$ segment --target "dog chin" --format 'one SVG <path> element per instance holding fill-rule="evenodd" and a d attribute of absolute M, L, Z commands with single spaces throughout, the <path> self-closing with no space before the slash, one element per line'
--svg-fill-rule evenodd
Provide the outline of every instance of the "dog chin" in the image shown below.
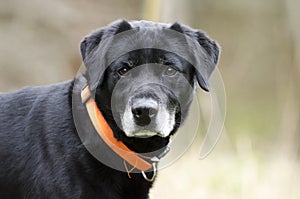
<path fill-rule="evenodd" d="M 163 137 L 164 138 L 168 136 L 169 135 L 165 135 L 159 132 L 156 132 L 147 130 L 143 130 L 141 131 L 130 133 L 124 133 L 129 137 L 144 138 L 149 138 L 155 136 Z"/>

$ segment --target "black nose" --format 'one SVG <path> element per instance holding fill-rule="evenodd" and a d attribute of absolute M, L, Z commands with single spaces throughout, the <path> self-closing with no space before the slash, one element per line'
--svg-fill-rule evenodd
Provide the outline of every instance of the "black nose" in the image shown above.
<path fill-rule="evenodd" d="M 134 117 L 136 124 L 140 126 L 145 126 L 151 123 L 151 119 L 155 117 L 157 113 L 157 109 L 149 107 L 137 107 L 132 109 L 132 113 Z"/>

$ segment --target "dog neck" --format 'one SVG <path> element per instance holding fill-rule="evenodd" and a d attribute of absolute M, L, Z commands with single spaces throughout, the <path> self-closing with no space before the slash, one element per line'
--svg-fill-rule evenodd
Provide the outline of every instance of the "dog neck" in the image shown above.
<path fill-rule="evenodd" d="M 122 158 L 124 162 L 124 166 L 130 179 L 130 172 L 136 169 L 140 170 L 146 180 L 152 182 L 156 176 L 157 164 L 162 157 L 169 151 L 171 142 L 170 141 L 168 145 L 162 153 L 157 156 L 151 157 L 143 156 L 129 149 L 123 142 L 119 141 L 115 138 L 112 130 L 99 109 L 94 99 L 91 94 L 88 84 L 82 90 L 81 95 L 81 99 L 87 110 L 90 119 L 96 131 L 101 138 L 111 150 L 115 153 L 121 158 Z M 153 171 L 152 177 L 148 178 L 145 172 L 150 172 Z M 127 163 L 132 166 L 132 169 L 128 169 Z"/>

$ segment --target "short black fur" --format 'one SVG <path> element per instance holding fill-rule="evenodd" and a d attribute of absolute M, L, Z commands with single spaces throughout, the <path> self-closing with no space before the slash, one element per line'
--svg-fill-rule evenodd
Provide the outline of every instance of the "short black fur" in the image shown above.
<path fill-rule="evenodd" d="M 75 127 L 72 112 L 72 96 L 74 80 L 58 84 L 40 87 L 30 87 L 10 93 L 0 95 L 0 199 L 15 199 L 24 198 L 33 199 L 37 198 L 50 199 L 92 199 L 96 198 L 115 199 L 146 199 L 152 184 L 144 179 L 140 173 L 131 173 L 131 180 L 125 172 L 115 170 L 98 161 L 86 150 L 79 137 Z M 168 143 L 168 138 L 155 137 L 147 141 L 142 141 L 138 138 L 127 138 L 115 123 L 110 109 L 111 105 L 111 95 L 113 83 L 109 79 L 109 69 L 105 71 L 105 75 L 99 78 L 97 74 L 103 69 L 91 67 L 88 56 L 98 56 L 93 53 L 103 39 L 133 28 L 140 29 L 146 26 L 169 28 L 169 25 L 146 22 L 129 22 L 122 20 L 94 32 L 83 40 L 80 47 L 82 58 L 87 68 L 85 76 L 89 82 L 95 84 L 93 89 L 96 93 L 96 98 L 98 105 L 114 132 L 116 138 L 122 141 L 132 149 L 138 152 L 146 151 L 164 146 Z M 174 24 L 173 29 L 188 35 L 194 32 L 198 41 L 217 64 L 219 49 L 217 44 L 202 34 L 179 24 Z M 172 133 L 174 133 L 180 125 L 183 117 L 187 113 L 177 112 L 176 116 L 177 120 Z M 192 85 L 196 75 L 194 69 L 190 69 L 188 76 Z"/>

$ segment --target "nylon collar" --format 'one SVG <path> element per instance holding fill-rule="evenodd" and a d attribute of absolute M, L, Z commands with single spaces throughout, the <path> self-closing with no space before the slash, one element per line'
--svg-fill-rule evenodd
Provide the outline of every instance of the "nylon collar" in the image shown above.
<path fill-rule="evenodd" d="M 155 179 L 157 170 L 157 164 L 162 157 L 166 155 L 169 151 L 171 142 L 167 145 L 165 150 L 159 155 L 151 158 L 149 157 L 143 156 L 129 149 L 123 142 L 119 141 L 114 137 L 113 132 L 109 125 L 103 116 L 96 103 L 94 99 L 91 95 L 91 92 L 87 84 L 81 91 L 81 99 L 87 110 L 90 119 L 96 131 L 101 138 L 118 156 L 124 160 L 124 166 L 130 179 L 130 172 L 134 170 L 135 168 L 141 171 L 145 180 L 152 182 Z M 153 167 L 153 173 L 152 177 L 148 178 L 145 172 L 151 169 Z M 128 170 L 127 163 L 132 166 L 132 169 Z"/>

